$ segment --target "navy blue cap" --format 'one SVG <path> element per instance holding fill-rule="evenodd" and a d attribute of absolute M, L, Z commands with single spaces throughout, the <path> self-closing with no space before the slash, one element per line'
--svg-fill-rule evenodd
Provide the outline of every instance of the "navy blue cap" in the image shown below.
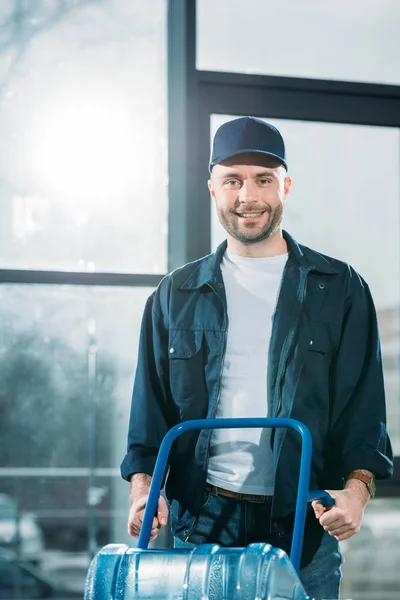
<path fill-rule="evenodd" d="M 287 170 L 286 153 L 284 141 L 279 131 L 272 125 L 260 119 L 250 116 L 239 118 L 225 123 L 219 127 L 214 137 L 209 166 L 210 172 L 214 165 L 222 162 L 227 159 L 236 155 L 247 153 L 257 153 L 267 155 L 275 158 L 281 162 Z"/>

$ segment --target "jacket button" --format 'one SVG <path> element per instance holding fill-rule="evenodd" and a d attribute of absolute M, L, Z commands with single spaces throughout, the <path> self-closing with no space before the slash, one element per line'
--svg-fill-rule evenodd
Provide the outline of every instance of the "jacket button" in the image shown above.
<path fill-rule="evenodd" d="M 171 355 L 172 354 L 175 352 L 175 348 L 171 347 L 169 351 Z"/>
<path fill-rule="evenodd" d="M 321 282 L 318 284 L 319 289 L 321 289 L 321 290 L 325 288 L 325 283 Z"/>

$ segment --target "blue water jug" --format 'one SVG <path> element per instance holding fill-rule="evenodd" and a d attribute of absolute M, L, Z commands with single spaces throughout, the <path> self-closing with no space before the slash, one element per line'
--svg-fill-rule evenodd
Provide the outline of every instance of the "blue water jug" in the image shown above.
<path fill-rule="evenodd" d="M 118 600 L 217 600 L 230 599 L 234 600 L 277 599 L 306 600 L 307 595 L 286 553 L 267 544 L 251 544 L 245 548 L 222 548 L 217 545 L 204 544 L 192 549 L 181 549 L 165 551 L 154 550 L 138 551 L 125 545 L 108 545 L 99 552 L 92 562 L 89 571 L 85 595 L 85 600 Z"/>

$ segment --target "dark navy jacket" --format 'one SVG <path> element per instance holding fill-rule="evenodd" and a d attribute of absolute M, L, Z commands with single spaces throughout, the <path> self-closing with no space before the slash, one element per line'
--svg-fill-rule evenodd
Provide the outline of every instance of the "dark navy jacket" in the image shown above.
<path fill-rule="evenodd" d="M 342 489 L 345 476 L 355 469 L 364 468 L 374 472 L 377 478 L 388 478 L 392 472 L 392 451 L 386 428 L 385 402 L 380 348 L 375 309 L 367 284 L 349 265 L 318 253 L 298 243 L 284 231 L 289 252 L 275 314 L 269 351 L 268 395 L 269 417 L 294 417 L 306 424 L 312 434 L 313 448 L 310 489 Z M 215 253 L 179 268 L 164 278 L 147 302 L 142 323 L 138 361 L 132 400 L 127 453 L 121 465 L 122 476 L 128 480 L 134 472 L 152 474 L 161 440 L 170 428 L 181 421 L 215 416 L 220 393 L 228 325 L 227 306 L 220 264 L 226 245 L 224 241 Z M 203 501 L 211 430 L 183 434 L 173 444 L 166 490 L 171 505 L 172 527 L 175 534 L 187 538 L 194 526 Z M 274 518 L 284 517 L 294 511 L 299 467 L 300 439 L 296 432 L 277 429 L 273 437 L 275 468 Z"/>

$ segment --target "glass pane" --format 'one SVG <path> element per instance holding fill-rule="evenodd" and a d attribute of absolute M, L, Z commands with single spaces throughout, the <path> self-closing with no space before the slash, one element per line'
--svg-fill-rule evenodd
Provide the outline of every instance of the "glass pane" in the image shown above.
<path fill-rule="evenodd" d="M 344 575 L 341 593 L 341 597 L 356 600 L 398 600 L 400 588 L 400 572 L 399 568 L 400 560 L 400 499 L 375 499 L 367 506 L 361 531 L 350 539 L 341 543 L 345 561 L 343 569 Z"/>
<path fill-rule="evenodd" d="M 0 473 L 0 546 L 9 550 L 10 554 L 0 556 L 8 564 L 4 567 L 9 573 L 21 568 L 18 558 L 38 568 L 41 580 L 55 582 L 56 590 L 66 587 L 82 592 L 90 557 L 100 546 L 112 542 L 135 544 L 126 532 L 129 501 L 129 485 L 120 478 L 119 466 L 126 450 L 126 440 L 140 324 L 145 300 L 152 290 L 148 288 L 127 289 L 59 286 L 11 286 L 0 286 L 0 350 L 2 366 L 0 382 L 0 431 L 2 454 Z M 28 578 L 25 572 L 18 575 L 19 585 Z"/>
<path fill-rule="evenodd" d="M 284 226 L 298 241 L 323 253 L 348 262 L 364 277 L 370 286 L 377 309 L 381 335 L 387 397 L 388 425 L 396 454 L 400 454 L 400 233 L 400 196 L 399 181 L 400 149 L 398 129 L 338 124 L 267 119 L 281 131 L 287 145 L 289 170 L 294 182 L 287 203 Z M 212 208 L 212 241 L 213 249 L 226 236 Z M 211 122 L 211 136 L 223 122 L 232 117 L 213 115 Z"/>
<path fill-rule="evenodd" d="M 202 70 L 221 71 L 270 75 L 391 84 L 399 85 L 400 81 L 400 46 L 398 42 L 398 25 L 400 17 L 400 4 L 395 0 L 338 0 L 334 2 L 322 2 L 318 0 L 287 0 L 278 4 L 259 0 L 197 0 L 197 68 Z"/>
<path fill-rule="evenodd" d="M 166 272 L 167 243 L 166 46 L 166 0 L 155 0 L 150 4 L 135 0 L 91 0 L 22 2 L 14 0 L 3 4 L 0 13 L 1 46 L 0 53 L 0 201 L 2 209 L 0 227 L 0 268 L 10 268 L 121 272 Z"/>

